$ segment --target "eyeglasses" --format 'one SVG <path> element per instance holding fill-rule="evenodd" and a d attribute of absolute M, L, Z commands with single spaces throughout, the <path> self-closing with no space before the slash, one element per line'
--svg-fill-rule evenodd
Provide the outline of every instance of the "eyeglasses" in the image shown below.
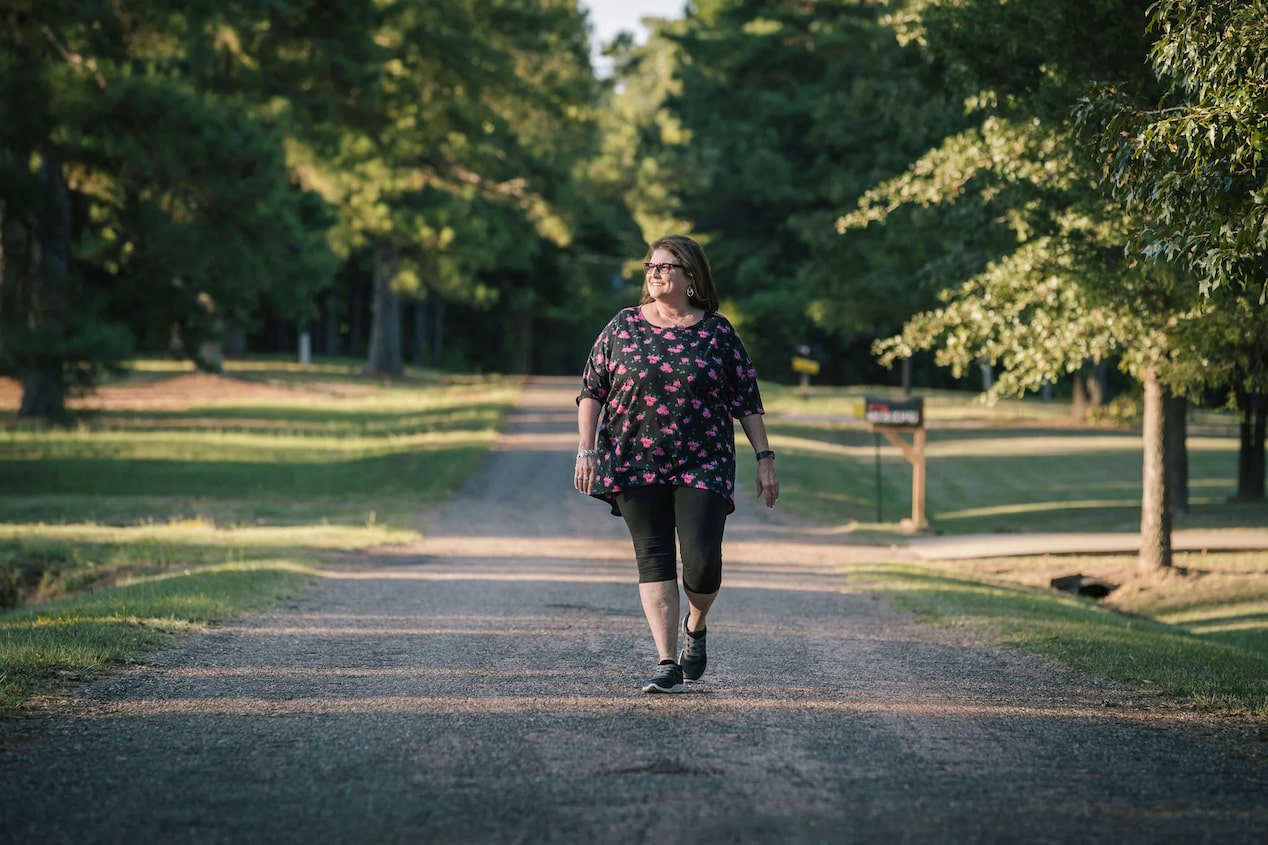
<path fill-rule="evenodd" d="M 668 274 L 672 269 L 677 268 L 685 271 L 685 266 L 677 263 L 663 263 L 657 264 L 645 262 L 643 265 L 646 273 L 655 275 Z"/>

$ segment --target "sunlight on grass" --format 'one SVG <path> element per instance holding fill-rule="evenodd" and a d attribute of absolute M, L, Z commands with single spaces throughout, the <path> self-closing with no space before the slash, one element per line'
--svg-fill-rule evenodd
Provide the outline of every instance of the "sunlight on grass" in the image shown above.
<path fill-rule="evenodd" d="M 1013 515 L 1046 511 L 1092 509 L 1116 507 L 1137 507 L 1139 503 L 1137 499 L 1105 499 L 1076 501 L 1069 500 L 1042 502 L 1018 503 L 955 511 L 938 511 L 938 518 L 948 520 L 987 516 Z"/>
<path fill-rule="evenodd" d="M 943 568 L 896 564 L 871 564 L 846 567 L 854 588 L 890 595 L 899 605 L 932 624 L 968 627 L 997 643 L 1051 657 L 1088 673 L 1121 681 L 1218 713 L 1268 719 L 1268 642 L 1232 642 L 1154 620 L 1124 615 L 1090 600 L 1018 584 L 994 583 L 950 574 Z"/>
<path fill-rule="evenodd" d="M 199 545 L 226 548 L 249 547 L 274 550 L 299 546 L 324 549 L 353 549 L 367 546 L 406 543 L 418 538 L 418 532 L 397 530 L 384 526 L 293 525 L 289 526 L 234 526 L 220 527 L 204 520 L 195 519 L 169 523 L 156 523 L 131 526 L 114 526 L 79 523 L 50 525 L 0 523 L 0 540 L 54 540 L 63 542 L 130 545 L 163 544 L 174 547 Z"/>
<path fill-rule="evenodd" d="M 79 680 L 135 659 L 142 653 L 168 643 L 173 635 L 255 611 L 283 598 L 295 597 L 317 570 L 311 563 L 280 558 L 275 560 L 222 564 L 134 579 L 129 583 L 57 601 L 0 613 L 0 708 L 17 707 L 33 693 L 52 690 L 67 680 Z"/>

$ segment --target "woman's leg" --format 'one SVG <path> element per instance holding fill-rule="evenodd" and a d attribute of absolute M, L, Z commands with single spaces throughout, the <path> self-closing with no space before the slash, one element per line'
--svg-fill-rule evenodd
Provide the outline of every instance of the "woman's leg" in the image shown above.
<path fill-rule="evenodd" d="M 676 579 L 671 581 L 640 583 L 639 590 L 642 606 L 654 640 L 660 660 L 678 661 L 678 630 L 680 606 L 678 583 Z"/>
<path fill-rule="evenodd" d="M 617 495 L 617 504 L 630 532 L 638 565 L 640 600 L 654 640 L 660 660 L 677 660 L 678 621 L 680 609 L 674 517 L 674 493 L 672 487 L 658 486 L 637 487 Z"/>
<path fill-rule="evenodd" d="M 684 591 L 689 604 L 689 614 L 686 624 L 688 632 L 704 631 L 706 617 L 718 594 L 721 582 L 722 562 L 722 543 L 728 507 L 724 498 L 712 492 L 690 488 L 675 488 L 675 520 L 682 549 Z"/>

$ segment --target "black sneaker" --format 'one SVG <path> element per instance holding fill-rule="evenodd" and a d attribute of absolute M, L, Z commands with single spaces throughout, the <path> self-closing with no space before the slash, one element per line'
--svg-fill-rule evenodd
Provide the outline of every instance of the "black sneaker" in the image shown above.
<path fill-rule="evenodd" d="M 700 679 L 703 675 L 707 666 L 706 639 L 707 630 L 692 632 L 686 629 L 689 616 L 684 618 L 684 646 L 679 657 L 679 662 L 686 680 L 695 681 Z"/>
<path fill-rule="evenodd" d="M 653 677 L 644 684 L 642 691 L 646 693 L 682 693 L 686 690 L 683 681 L 683 670 L 679 665 L 670 660 L 664 660 L 658 665 L 657 670 Z"/>

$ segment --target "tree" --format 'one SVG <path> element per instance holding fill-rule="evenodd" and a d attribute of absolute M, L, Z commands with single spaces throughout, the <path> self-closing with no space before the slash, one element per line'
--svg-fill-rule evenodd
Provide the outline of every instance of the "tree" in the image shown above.
<path fill-rule="evenodd" d="M 752 321 L 745 339 L 761 371 L 777 376 L 785 374 L 795 346 L 817 346 L 825 359 L 825 378 L 862 378 L 871 374 L 865 346 L 883 329 L 896 326 L 913 307 L 931 302 L 931 291 L 922 284 L 897 284 L 895 278 L 929 252 L 922 243 L 893 243 L 889 232 L 876 231 L 852 243 L 833 237 L 831 228 L 841 202 L 901 168 L 958 119 L 959 105 L 932 90 L 937 70 L 916 53 L 901 50 L 891 31 L 880 25 L 878 4 L 848 0 L 760 3 L 743 0 L 715 0 L 691 5 L 684 20 L 658 23 L 645 49 L 616 64 L 631 109 L 643 118 L 626 136 L 637 187 L 630 199 L 649 239 L 674 229 L 690 232 L 707 245 L 730 317 L 740 323 Z"/>
<path fill-rule="evenodd" d="M 1104 182 L 1141 222 L 1128 247 L 1147 260 L 1162 260 L 1187 268 L 1204 296 L 1222 294 L 1223 306 L 1244 318 L 1232 347 L 1213 352 L 1216 360 L 1239 356 L 1225 372 L 1243 416 L 1238 489 L 1240 498 L 1264 498 L 1265 411 L 1268 382 L 1268 348 L 1264 343 L 1268 288 L 1268 3 L 1225 0 L 1202 4 L 1163 0 L 1150 7 L 1150 29 L 1158 35 L 1149 56 L 1154 71 L 1165 87 L 1163 95 L 1150 97 L 1123 85 L 1106 84 L 1084 99 L 1079 113 L 1101 163 Z"/>
<path fill-rule="evenodd" d="M 939 56 L 982 116 L 980 126 L 951 137 L 896 178 L 865 194 L 858 210 L 841 219 L 845 230 L 889 217 L 894 207 L 912 205 L 995 210 L 1013 234 L 1013 243 L 965 281 L 949 286 L 945 306 L 913 318 L 899 335 L 876 346 L 889 363 L 918 349 L 938 349 L 938 361 L 962 369 L 982 359 L 1005 368 L 990 393 L 1022 393 L 1112 354 L 1146 386 L 1141 566 L 1150 569 L 1170 565 L 1170 517 L 1166 487 L 1166 398 L 1196 385 L 1182 338 L 1199 332 L 1203 307 L 1167 267 L 1137 265 L 1123 256 L 1122 247 L 1140 223 L 1130 211 L 1098 190 L 1098 167 L 1080 146 L 1070 111 L 1098 80 L 1113 79 L 1144 97 L 1157 87 L 1139 63 L 1148 47 L 1140 18 L 1142 3 L 1108 0 L 1085 5 L 1052 0 L 1013 5 L 971 0 L 955 3 L 930 0 L 895 21 L 903 38 Z M 969 243 L 982 241 L 971 227 L 959 226 Z"/>
<path fill-rule="evenodd" d="M 183 354 L 202 359 L 205 341 L 217 339 L 229 319 L 243 319 L 268 297 L 303 311 L 335 267 L 323 235 L 329 222 L 319 201 L 290 183 L 280 136 L 262 114 L 286 92 L 260 85 L 260 77 L 233 69 L 265 66 L 274 81 L 295 78 L 279 71 L 299 65 L 295 39 L 303 39 L 301 4 L 273 4 L 266 8 L 196 4 L 175 13 L 164 3 L 109 4 L 51 2 L 10 7 L 0 45 L 0 60 L 6 67 L 0 158 L 4 247 L 3 333 L 0 337 L 0 371 L 20 378 L 25 386 L 21 414 L 58 417 L 68 388 L 91 385 L 102 371 L 123 362 L 132 338 L 172 333 Z M 248 45 L 244 32 L 259 36 Z"/>

